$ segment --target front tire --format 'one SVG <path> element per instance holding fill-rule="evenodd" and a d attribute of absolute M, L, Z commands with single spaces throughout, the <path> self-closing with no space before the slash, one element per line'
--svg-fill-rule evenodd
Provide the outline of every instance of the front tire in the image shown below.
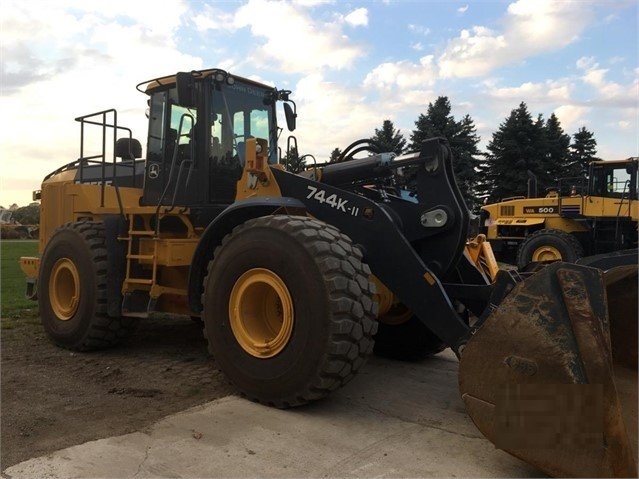
<path fill-rule="evenodd" d="M 83 351 L 106 348 L 119 343 L 135 329 L 138 320 L 130 318 L 112 318 L 107 315 L 107 255 L 103 223 L 83 221 L 63 225 L 54 232 L 45 249 L 41 263 L 38 282 L 38 295 L 41 321 L 46 332 L 53 342 L 67 349 Z"/>
<path fill-rule="evenodd" d="M 305 217 L 282 216 L 256 218 L 236 227 L 216 250 L 204 282 L 203 315 L 209 348 L 219 367 L 244 395 L 253 400 L 281 408 L 299 405 L 321 398 L 348 382 L 362 366 L 373 349 L 373 337 L 377 328 L 376 318 L 377 304 L 373 301 L 374 287 L 370 281 L 370 269 L 362 261 L 362 254 L 349 238 L 330 225 Z"/>
<path fill-rule="evenodd" d="M 530 262 L 541 262 L 556 261 L 575 262 L 584 255 L 583 247 L 574 236 L 561 230 L 547 229 L 542 229 L 529 236 L 521 245 L 518 250 L 517 261 L 518 269 L 523 270 Z"/>

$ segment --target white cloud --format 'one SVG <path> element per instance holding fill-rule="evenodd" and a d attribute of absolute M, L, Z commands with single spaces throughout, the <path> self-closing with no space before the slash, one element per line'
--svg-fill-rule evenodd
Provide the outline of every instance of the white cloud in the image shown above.
<path fill-rule="evenodd" d="M 476 26 L 462 31 L 458 38 L 451 40 L 438 60 L 442 77 L 457 77 L 480 76 L 502 66 L 517 62 L 544 52 L 560 49 L 574 41 L 587 25 L 592 17 L 592 6 L 578 2 L 557 2 L 553 0 L 519 0 L 508 6 L 507 13 L 503 20 L 504 28 L 499 32 L 480 26 Z"/>
<path fill-rule="evenodd" d="M 591 56 L 589 57 L 581 57 L 576 61 L 576 65 L 578 69 L 584 70 L 588 70 L 596 66 L 595 58 Z"/>
<path fill-rule="evenodd" d="M 505 100 L 511 103 L 522 101 L 522 100 L 539 103 L 543 103 L 562 102 L 569 101 L 572 85 L 565 80 L 554 80 L 543 82 L 527 82 L 515 87 L 497 87 L 493 84 L 486 90 L 486 94 L 491 97 L 500 100 Z"/>
<path fill-rule="evenodd" d="M 468 10 L 469 6 L 467 4 L 463 6 L 458 8 L 457 11 L 458 13 L 462 14 L 466 12 Z"/>
<path fill-rule="evenodd" d="M 390 84 L 388 72 L 392 70 L 398 71 L 396 84 L 400 79 L 399 71 L 409 71 L 413 82 L 428 84 L 441 79 L 485 76 L 497 68 L 518 63 L 529 57 L 560 49 L 574 41 L 585 28 L 592 17 L 592 5 L 575 2 L 556 2 L 552 0 L 518 0 L 508 6 L 507 13 L 499 24 L 503 27 L 499 30 L 478 25 L 463 29 L 456 38 L 450 39 L 441 51 L 427 56 L 432 57 L 432 61 L 415 63 L 405 60 L 398 60 L 393 68 L 389 61 L 374 68 L 367 77 L 366 82 L 370 85 L 377 84 L 382 88 L 388 88 Z M 428 29 L 417 24 L 408 24 L 409 30 L 415 33 L 428 33 Z"/>
<path fill-rule="evenodd" d="M 639 69 L 634 72 L 633 78 L 630 84 L 625 85 L 606 79 L 609 69 L 604 68 L 600 68 L 594 57 L 582 57 L 576 62 L 576 66 L 582 71 L 581 81 L 586 85 L 592 88 L 593 95 L 591 102 L 611 106 L 615 105 L 630 108 L 636 108 L 637 104 L 637 93 L 639 90 Z"/>
<path fill-rule="evenodd" d="M 221 9 L 215 7 L 211 5 L 206 4 L 201 12 L 194 16 L 192 20 L 197 30 L 201 32 L 209 30 L 219 30 L 234 31 L 236 28 L 234 21 L 234 15 Z"/>
<path fill-rule="evenodd" d="M 364 86 L 388 90 L 393 87 L 404 88 L 413 88 L 417 86 L 428 86 L 434 84 L 436 77 L 436 72 L 432 55 L 428 55 L 421 58 L 419 65 L 406 61 L 392 63 L 390 62 L 379 65 L 366 76 L 363 82 Z"/>
<path fill-rule="evenodd" d="M 409 23 L 408 28 L 410 31 L 420 35 L 424 35 L 425 36 L 430 34 L 431 33 L 431 29 L 422 25 L 410 24 Z"/>
<path fill-rule="evenodd" d="M 603 19 L 603 23 L 605 24 L 609 24 L 613 22 L 618 19 L 618 15 L 616 14 L 609 14 Z"/>
<path fill-rule="evenodd" d="M 344 21 L 352 26 L 368 26 L 368 10 L 365 8 L 359 8 L 347 14 L 344 18 Z"/>
<path fill-rule="evenodd" d="M 275 61 L 273 68 L 286 70 L 290 73 L 299 72 L 310 72 L 323 68 L 339 69 L 348 68 L 363 53 L 361 48 L 350 41 L 341 30 L 341 25 L 334 23 L 321 23 L 306 12 L 298 9 L 290 4 L 268 0 L 249 0 L 249 2 L 238 9 L 235 16 L 235 24 L 239 27 L 249 27 L 253 35 L 264 42 L 256 46 L 253 60 L 263 66 Z M 278 18 L 281 28 L 274 28 L 273 23 L 263 20 L 267 18 Z"/>
<path fill-rule="evenodd" d="M 38 189 L 42 178 L 52 170 L 77 158 L 79 151 L 79 125 L 72 120 L 81 115 L 110 108 L 118 108 L 118 123 L 133 128 L 134 135 L 143 141 L 146 128 L 145 112 L 146 98 L 135 90 L 135 83 L 182 69 L 201 68 L 201 59 L 178 52 L 174 35 L 186 8 L 182 2 L 172 2 L 162 9 L 149 9 L 140 2 L 125 2 L 119 0 L 99 5 L 81 1 L 55 2 L 4 2 L 0 28 L 3 33 L 1 61 L 2 65 L 2 89 L 0 99 L 0 109 L 11 114 L 0 117 L 0 155 L 3 159 L 3 181 L 0 204 L 12 201 L 27 205 L 31 200 L 29 190 Z M 17 194 L 9 188 L 26 182 L 30 184 L 21 190 L 23 196 L 7 201 L 7 195 Z M 37 132 L 37 141 L 33 141 L 33 132 Z"/>
<path fill-rule="evenodd" d="M 445 78 L 450 77 L 458 77 L 479 76 L 487 73 L 495 68 L 497 62 L 503 62 L 504 58 L 494 54 L 508 48 L 508 39 L 503 35 L 499 35 L 484 27 L 475 26 L 470 30 L 463 30 L 457 39 L 450 41 L 444 53 L 439 56 L 438 63 L 441 76 Z"/>
<path fill-rule="evenodd" d="M 563 130 L 574 132 L 588 123 L 588 114 L 590 113 L 591 109 L 587 107 L 574 105 L 563 105 L 555 108 L 554 112 L 561 123 Z"/>
<path fill-rule="evenodd" d="M 298 108 L 298 128 L 296 132 L 299 142 L 301 151 L 314 152 L 318 161 L 327 160 L 330 153 L 336 146 L 343 149 L 352 142 L 364 136 L 369 136 L 375 127 L 379 127 L 385 119 L 380 116 L 380 110 L 367 100 L 361 89 L 346 86 L 342 84 L 328 81 L 319 73 L 313 73 L 302 78 L 295 87 L 295 97 Z M 322 100 L 317 101 L 317 92 L 321 92 Z"/>

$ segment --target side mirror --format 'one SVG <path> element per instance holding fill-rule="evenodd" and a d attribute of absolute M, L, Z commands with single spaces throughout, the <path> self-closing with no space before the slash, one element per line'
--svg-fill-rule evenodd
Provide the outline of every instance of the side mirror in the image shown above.
<path fill-rule="evenodd" d="M 297 114 L 294 111 L 290 104 L 291 103 L 284 103 L 283 105 L 286 119 L 287 127 L 289 131 L 294 131 L 296 127 L 296 118 Z"/>
<path fill-rule="evenodd" d="M 178 72 L 176 75 L 177 103 L 181 106 L 188 108 L 196 106 L 195 89 L 195 80 L 192 74 L 187 72 Z"/>

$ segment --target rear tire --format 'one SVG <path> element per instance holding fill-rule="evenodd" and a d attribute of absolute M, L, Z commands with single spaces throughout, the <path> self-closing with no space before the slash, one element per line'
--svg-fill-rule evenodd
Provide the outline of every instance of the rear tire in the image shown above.
<path fill-rule="evenodd" d="M 234 229 L 216 250 L 204 283 L 203 316 L 209 349 L 219 367 L 244 395 L 255 401 L 282 408 L 299 405 L 321 398 L 348 382 L 362 366 L 373 349 L 373 337 L 377 328 L 376 318 L 377 304 L 373 301 L 374 287 L 369 280 L 371 270 L 361 261 L 362 254 L 349 238 L 330 225 L 306 217 L 270 216 L 250 220 Z"/>
<path fill-rule="evenodd" d="M 523 270 L 530 262 L 564 261 L 573 263 L 583 256 L 583 247 L 574 236 L 561 230 L 549 229 L 542 229 L 532 234 L 520 245 L 517 256 L 517 264 L 519 269 Z"/>
<path fill-rule="evenodd" d="M 83 351 L 106 348 L 117 344 L 130 335 L 137 325 L 137 320 L 130 318 L 112 318 L 107 315 L 107 252 L 105 244 L 104 227 L 102 223 L 84 221 L 65 224 L 56 230 L 47 245 L 42 258 L 38 282 L 38 295 L 41 321 L 46 332 L 53 342 L 64 348 Z"/>

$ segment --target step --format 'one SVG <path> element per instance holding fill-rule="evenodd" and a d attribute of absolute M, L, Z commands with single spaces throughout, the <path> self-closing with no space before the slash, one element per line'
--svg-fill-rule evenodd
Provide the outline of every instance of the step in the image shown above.
<path fill-rule="evenodd" d="M 150 300 L 148 292 L 137 290 L 139 291 L 128 292 L 124 294 L 122 305 L 122 312 L 123 316 L 132 317 L 145 318 L 149 316 L 149 306 Z"/>
<path fill-rule="evenodd" d="M 150 285 L 154 284 L 152 279 L 138 278 L 129 278 L 125 280 L 125 283 L 132 284 Z"/>
<path fill-rule="evenodd" d="M 154 256 L 154 255 L 133 254 L 132 254 L 127 254 L 126 258 L 129 259 L 135 259 L 142 260 L 140 259 L 147 260 L 153 260 Z"/>

